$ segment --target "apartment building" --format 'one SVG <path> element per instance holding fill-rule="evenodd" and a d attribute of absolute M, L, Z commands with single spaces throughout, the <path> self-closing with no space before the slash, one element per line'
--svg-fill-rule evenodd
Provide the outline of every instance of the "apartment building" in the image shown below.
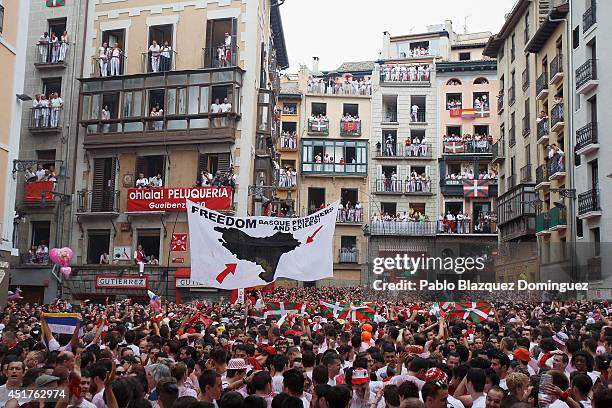
<path fill-rule="evenodd" d="M 73 205 L 72 200 L 76 151 L 77 128 L 71 125 L 71 119 L 77 116 L 79 84 L 76 78 L 82 74 L 82 53 L 86 8 L 84 2 L 67 2 L 63 5 L 43 2 L 32 3 L 28 15 L 29 22 L 24 49 L 26 57 L 23 93 L 33 100 L 22 103 L 19 155 L 12 168 L 17 184 L 17 193 L 14 205 L 16 213 L 16 243 L 20 257 L 14 259 L 12 271 L 12 284 L 21 288 L 27 300 L 39 302 L 49 302 L 58 296 L 58 279 L 49 273 L 52 267 L 49 257 L 49 249 L 55 247 L 59 248 L 71 245 Z"/>
<path fill-rule="evenodd" d="M 12 256 L 18 255 L 18 245 L 15 234 L 15 224 L 16 220 L 13 208 L 16 195 L 17 177 L 13 171 L 13 162 L 18 159 L 21 125 L 21 117 L 20 112 L 22 107 L 27 108 L 29 96 L 24 92 L 23 83 L 26 70 L 26 36 L 28 24 L 28 11 L 30 7 L 29 1 L 7 0 L 0 0 L 0 61 L 2 61 L 2 74 L 0 78 L 0 85 L 4 91 L 0 97 L 0 146 L 0 165 L 6 172 L 0 180 L 0 212 L 3 216 L 0 220 L 0 305 L 5 306 L 10 277 L 9 270 Z"/>
<path fill-rule="evenodd" d="M 304 66 L 299 70 L 299 89 L 304 95 L 301 111 L 302 124 L 300 128 L 299 142 L 300 150 L 299 208 L 304 215 L 314 212 L 328 204 L 339 200 L 343 206 L 338 215 L 334 240 L 334 277 L 317 283 L 321 285 L 353 285 L 361 283 L 366 265 L 366 240 L 362 230 L 364 221 L 367 220 L 370 198 L 368 180 L 369 172 L 369 146 L 371 123 L 371 103 L 372 77 L 375 63 L 371 62 L 344 63 L 335 70 L 322 72 L 318 66 L 318 58 L 314 57 L 312 71 Z"/>
<path fill-rule="evenodd" d="M 572 124 L 570 137 L 575 138 L 573 146 L 575 157 L 574 162 L 577 216 L 576 235 L 579 270 L 577 279 L 590 282 L 589 299 L 612 299 L 612 275 L 608 266 L 612 260 L 609 249 L 612 233 L 612 223 L 604 216 L 610 208 L 612 198 L 609 186 L 612 173 L 610 153 L 599 134 L 611 123 L 602 100 L 612 91 L 611 74 L 606 67 L 611 58 L 609 47 L 605 45 L 610 35 L 610 28 L 605 24 L 606 16 L 612 16 L 612 3 L 601 0 L 571 1 L 571 50 L 567 53 L 571 57 L 570 72 L 566 75 L 571 79 L 568 98 L 573 98 L 573 109 L 568 111 Z"/>
<path fill-rule="evenodd" d="M 72 245 L 75 251 L 75 274 L 62 285 L 66 297 L 91 299 L 92 290 L 100 297 L 146 296 L 145 288 L 180 302 L 207 295 L 207 289 L 195 287 L 190 281 L 186 215 L 179 202 L 189 197 L 220 202 L 221 210 L 235 215 L 260 214 L 266 202 L 251 192 L 256 185 L 272 186 L 274 178 L 278 122 L 275 111 L 280 84 L 280 70 L 288 66 L 278 1 L 209 1 L 164 3 L 141 0 L 94 3 L 88 14 L 84 53 L 86 57 L 77 98 L 79 109 L 73 127 L 78 128 L 73 235 Z M 204 187 L 211 183 L 221 187 L 217 196 L 207 196 Z M 135 265 L 144 258 L 147 264 Z"/>
<path fill-rule="evenodd" d="M 519 279 L 534 281 L 539 280 L 539 272 L 536 233 L 536 214 L 540 205 L 534 174 L 535 165 L 538 161 L 537 137 L 537 115 L 536 94 L 537 81 L 535 57 L 526 49 L 527 45 L 540 25 L 547 17 L 550 10 L 550 1 L 519 0 L 507 15 L 506 20 L 500 31 L 490 38 L 484 50 L 484 56 L 497 59 L 497 73 L 499 80 L 499 94 L 497 98 L 498 125 L 499 139 L 493 146 L 493 162 L 499 165 L 499 193 L 497 215 L 497 224 L 501 243 L 499 255 L 496 261 L 496 277 L 498 281 L 515 281 Z"/>

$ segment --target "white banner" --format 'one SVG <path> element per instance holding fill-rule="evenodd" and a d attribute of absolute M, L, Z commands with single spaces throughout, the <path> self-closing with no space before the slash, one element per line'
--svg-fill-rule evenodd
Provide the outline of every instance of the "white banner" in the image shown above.
<path fill-rule="evenodd" d="M 191 280 L 210 287 L 225 289 L 237 289 L 267 284 L 281 277 L 304 281 L 312 281 L 333 277 L 333 241 L 338 203 L 333 204 L 311 215 L 301 218 L 245 217 L 231 217 L 208 209 L 188 200 L 187 202 L 191 256 Z"/>

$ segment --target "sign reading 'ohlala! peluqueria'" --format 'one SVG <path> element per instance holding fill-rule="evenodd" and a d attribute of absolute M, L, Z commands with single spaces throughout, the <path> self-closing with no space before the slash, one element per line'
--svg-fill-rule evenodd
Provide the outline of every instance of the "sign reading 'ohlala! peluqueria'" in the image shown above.
<path fill-rule="evenodd" d="M 208 209 L 219 210 L 229 209 L 231 204 L 231 186 L 221 187 L 205 186 L 201 187 L 158 188 L 148 189 L 142 189 L 132 188 L 128 189 L 127 212 L 138 211 L 177 211 L 182 212 L 186 211 L 185 200 L 188 199 L 203 205 Z"/>

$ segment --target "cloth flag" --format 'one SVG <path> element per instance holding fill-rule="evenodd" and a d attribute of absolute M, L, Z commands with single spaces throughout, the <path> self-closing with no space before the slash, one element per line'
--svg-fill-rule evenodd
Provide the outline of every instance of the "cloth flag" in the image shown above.
<path fill-rule="evenodd" d="M 300 303 L 290 302 L 267 302 L 266 305 L 264 315 L 265 318 L 270 317 L 277 316 L 281 317 L 290 313 L 295 314 L 300 312 L 302 306 Z"/>
<path fill-rule="evenodd" d="M 450 111 L 450 117 L 461 117 L 462 110 L 460 109 L 462 108 L 451 108 Z"/>
<path fill-rule="evenodd" d="M 463 187 L 464 197 L 469 198 L 483 198 L 489 196 L 489 180 L 484 180 L 476 179 L 474 180 L 463 180 Z"/>
<path fill-rule="evenodd" d="M 476 113 L 475 109 L 463 109 L 461 114 L 462 118 L 474 118 L 476 117 Z"/>
<path fill-rule="evenodd" d="M 447 154 L 453 154 L 464 153 L 465 151 L 465 144 L 462 142 L 445 142 L 444 145 L 444 152 Z"/>
<path fill-rule="evenodd" d="M 492 309 L 492 307 L 489 303 L 483 302 L 463 302 L 461 303 L 456 303 L 454 308 L 451 312 L 451 314 L 465 320 L 471 317 L 477 324 L 487 319 L 489 313 Z"/>
<path fill-rule="evenodd" d="M 333 277 L 333 239 L 339 202 L 332 204 L 306 217 L 299 218 L 249 217 L 233 217 L 213 211 L 188 200 L 189 244 L 191 251 L 191 280 L 203 286 L 224 289 L 233 289 L 263 285 L 270 283 L 281 277 L 302 281 L 316 280 Z"/>
<path fill-rule="evenodd" d="M 430 310 L 430 314 L 433 315 L 435 315 L 437 317 L 446 317 L 447 315 L 446 311 L 443 309 L 439 302 L 435 302 Z"/>
<path fill-rule="evenodd" d="M 161 310 L 161 300 L 159 296 L 158 296 L 153 292 L 149 290 L 147 290 L 148 295 L 150 300 L 150 304 L 153 309 L 156 310 Z"/>
<path fill-rule="evenodd" d="M 320 301 L 320 312 L 323 317 L 330 318 L 336 318 L 350 305 L 347 303 L 343 303 L 337 302 L 333 303 L 324 301 Z"/>
<path fill-rule="evenodd" d="M 343 319 L 347 321 L 360 321 L 364 320 L 373 321 L 375 312 L 372 308 L 366 305 L 351 305 L 343 311 L 338 318 Z"/>
<path fill-rule="evenodd" d="M 64 6 L 65 4 L 65 0 L 46 0 L 46 6 L 49 7 L 55 7 Z"/>
<path fill-rule="evenodd" d="M 79 322 L 79 315 L 76 313 L 43 313 L 43 319 L 46 323 L 51 333 L 57 334 L 61 334 L 72 335 L 74 332 L 78 322 Z M 79 335 L 83 335 L 83 328 L 81 327 L 79 331 Z"/>

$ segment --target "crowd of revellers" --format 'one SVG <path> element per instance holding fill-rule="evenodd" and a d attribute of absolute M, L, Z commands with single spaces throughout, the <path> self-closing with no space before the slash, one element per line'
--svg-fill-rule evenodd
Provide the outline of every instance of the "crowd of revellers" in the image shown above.
<path fill-rule="evenodd" d="M 53 64 L 65 62 L 69 45 L 68 33 L 65 31 L 58 37 L 55 32 L 44 32 L 39 38 L 37 46 L 39 56 L 37 62 L 42 63 L 51 63 Z"/>
<path fill-rule="evenodd" d="M 50 165 L 45 168 L 42 164 L 38 164 L 35 172 L 31 166 L 27 167 L 24 175 L 25 181 L 29 183 L 33 182 L 37 182 L 48 181 L 57 182 L 57 176 L 55 170 L 55 165 Z"/>
<path fill-rule="evenodd" d="M 393 157 L 397 156 L 414 157 L 427 157 L 431 154 L 430 145 L 426 141 L 425 136 L 421 139 L 417 136 L 409 136 L 404 140 L 403 149 L 401 152 L 402 145 L 396 143 L 394 138 L 392 135 L 388 135 L 384 141 L 384 145 L 380 142 L 376 142 L 376 151 L 379 156 Z"/>
<path fill-rule="evenodd" d="M 408 193 L 431 193 L 431 179 L 427 174 L 423 173 L 419 174 L 417 171 L 412 171 L 409 176 L 407 176 L 404 182 L 404 187 L 402 190 L 402 181 L 395 171 L 392 170 L 390 174 L 381 173 L 381 178 L 377 180 L 376 191 L 381 192 Z"/>
<path fill-rule="evenodd" d="M 278 187 L 289 188 L 295 187 L 297 184 L 297 172 L 294 168 L 287 166 L 277 169 L 277 183 Z"/>
<path fill-rule="evenodd" d="M 47 96 L 43 94 L 36 94 L 32 102 L 32 109 L 33 115 L 31 118 L 30 126 L 34 128 L 57 128 L 60 124 L 60 114 L 64 104 L 62 99 L 56 91 Z"/>
<path fill-rule="evenodd" d="M 363 211 L 362 206 L 360 202 L 352 203 L 349 201 L 339 203 L 337 218 L 338 222 L 361 222 L 363 218 Z"/>
<path fill-rule="evenodd" d="M 457 234 L 482 233 L 491 233 L 495 232 L 494 218 L 487 212 L 482 211 L 478 213 L 478 216 L 474 221 L 467 211 L 464 212 L 460 211 L 454 214 L 448 210 L 446 215 L 440 214 L 438 221 L 438 228 L 440 233 Z"/>
<path fill-rule="evenodd" d="M 28 253 L 28 263 L 33 264 L 47 264 L 49 260 L 49 249 L 47 245 L 45 240 L 41 240 L 38 245 L 32 245 Z"/>
<path fill-rule="evenodd" d="M 480 171 L 477 177 L 476 176 L 471 168 L 466 169 L 468 170 L 457 173 L 450 173 L 446 175 L 446 180 L 472 180 L 476 179 L 483 180 L 497 180 L 498 176 L 494 169 L 490 169 L 487 171 Z"/>
<path fill-rule="evenodd" d="M 426 47 L 422 47 L 417 47 L 411 48 L 406 52 L 402 52 L 400 56 L 403 58 L 419 58 L 419 57 L 431 55 L 430 53 L 430 49 Z"/>
<path fill-rule="evenodd" d="M 380 71 L 381 81 L 386 82 L 403 82 L 426 81 L 430 81 L 430 78 L 432 70 L 432 66 L 428 64 L 392 64 L 388 65 L 380 65 Z"/>
<path fill-rule="evenodd" d="M 358 96 L 359 95 L 371 95 L 372 89 L 371 77 L 359 78 L 354 78 L 348 74 L 342 77 L 338 76 L 339 77 L 330 76 L 326 78 L 318 78 L 310 76 L 307 83 L 308 89 L 308 93 L 317 94 L 350 95 Z"/>
<path fill-rule="evenodd" d="M 122 75 L 124 68 L 125 61 L 124 60 L 124 52 L 119 44 L 120 43 L 115 43 L 111 48 L 107 42 L 103 42 L 101 46 L 98 48 L 97 61 L 99 69 L 99 75 L 102 77 Z"/>
<path fill-rule="evenodd" d="M 271 293 L 248 294 L 245 305 L 194 301 L 188 304 L 163 303 L 160 310 L 128 300 L 98 304 L 86 300 L 76 303 L 55 301 L 47 305 L 10 302 L 1 317 L 0 361 L 2 365 L 0 403 L 3 407 L 174 408 L 502 408 L 609 408 L 612 404 L 612 329 L 609 318 L 612 309 L 608 302 L 564 302 L 542 303 L 528 300 L 525 293 L 489 295 L 491 310 L 480 319 L 436 312 L 431 302 L 444 294 L 430 291 L 426 302 L 417 293 L 401 295 L 372 291 L 362 287 L 278 288 Z M 318 307 L 322 302 L 367 302 L 373 313 L 366 318 L 341 318 Z M 75 312 L 81 317 L 72 334 L 57 334 L 42 313 Z M 303 311 L 285 315 L 284 322 L 271 317 L 258 318 L 266 308 L 264 301 L 301 302 Z M 33 391 L 60 390 L 67 398 L 59 402 L 35 399 Z M 468 296 L 486 296 L 471 291 Z"/>
<path fill-rule="evenodd" d="M 280 136 L 280 148 L 283 149 L 290 149 L 292 150 L 297 148 L 297 132 L 282 131 L 281 135 Z"/>

